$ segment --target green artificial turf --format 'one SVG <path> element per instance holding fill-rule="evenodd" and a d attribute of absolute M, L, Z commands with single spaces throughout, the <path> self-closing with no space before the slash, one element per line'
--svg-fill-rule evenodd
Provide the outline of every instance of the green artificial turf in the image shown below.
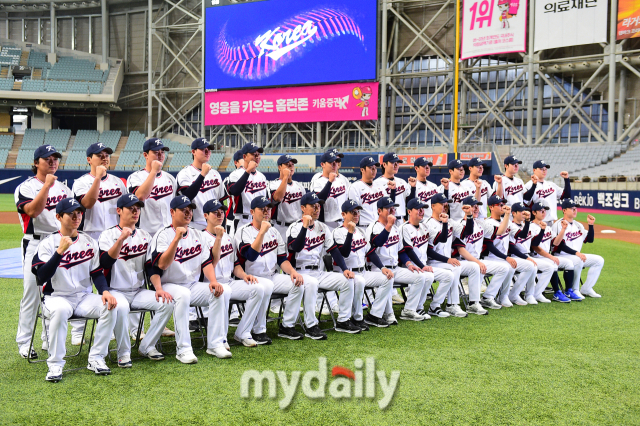
<path fill-rule="evenodd" d="M 12 194 L 0 194 L 0 212 L 15 212 L 16 210 L 16 205 L 14 199 L 14 195 Z"/>
<path fill-rule="evenodd" d="M 16 224 L 0 224 L 0 250 L 20 247 L 21 240 L 23 236 L 23 233 L 20 225 Z"/>
<path fill-rule="evenodd" d="M 640 258 L 640 246 L 611 240 L 598 240 L 584 250 L 604 256 L 606 263 L 596 289 L 604 298 L 566 304 L 556 303 L 491 311 L 487 317 L 432 319 L 421 323 L 401 321 L 399 326 L 353 335 L 330 332 L 328 341 L 292 341 L 276 338 L 276 327 L 270 323 L 268 333 L 275 340 L 272 346 L 254 348 L 232 347 L 233 359 L 219 360 L 197 349 L 197 365 L 181 365 L 172 355 L 160 362 L 134 360 L 133 368 L 124 371 L 111 362 L 112 376 L 98 377 L 85 369 L 67 373 L 59 384 L 45 383 L 46 364 L 29 365 L 19 357 L 14 341 L 22 286 L 21 280 L 1 279 L 0 318 L 0 388 L 1 424 L 250 424 L 393 424 L 402 425 L 431 424 L 567 424 L 640 424 L 640 357 L 640 312 L 635 281 L 640 269 L 628 260 Z M 336 400 L 330 397 L 311 401 L 299 391 L 288 409 L 279 410 L 280 390 L 276 399 L 241 399 L 240 378 L 245 370 L 281 370 L 287 373 L 317 369 L 319 356 L 328 359 L 328 368 L 339 365 L 353 370 L 355 358 L 375 357 L 379 369 L 401 371 L 395 398 L 385 412 L 378 409 L 379 387 L 376 399 Z M 68 362 L 68 367 L 85 367 L 86 350 L 79 359 Z"/>
<path fill-rule="evenodd" d="M 617 215 L 594 213 L 593 215 L 596 219 L 596 224 L 630 231 L 640 231 L 640 216 L 633 216 Z M 578 212 L 577 220 L 584 223 L 587 223 L 587 213 Z M 558 217 L 562 216 L 561 211 Z"/>

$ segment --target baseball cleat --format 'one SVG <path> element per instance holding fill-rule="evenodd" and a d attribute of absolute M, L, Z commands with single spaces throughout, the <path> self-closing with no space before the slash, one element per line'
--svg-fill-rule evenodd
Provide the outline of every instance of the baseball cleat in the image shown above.
<path fill-rule="evenodd" d="M 528 303 L 524 300 L 518 295 L 513 299 L 510 300 L 513 304 L 521 306 L 526 306 Z"/>
<path fill-rule="evenodd" d="M 234 317 L 236 318 L 231 318 L 229 321 L 229 326 L 234 327 L 238 327 L 239 324 L 241 319 L 238 317 Z"/>
<path fill-rule="evenodd" d="M 584 298 L 584 296 L 578 292 L 577 292 L 572 289 L 568 289 L 565 293 L 565 296 L 569 298 L 572 301 L 582 301 Z"/>
<path fill-rule="evenodd" d="M 468 316 L 467 312 L 461 309 L 459 305 L 455 304 L 451 305 L 446 306 L 446 312 L 447 312 L 453 316 L 456 317 L 460 318 L 464 318 Z"/>
<path fill-rule="evenodd" d="M 234 340 L 235 340 L 241 343 L 243 346 L 248 347 L 255 347 L 258 345 L 256 341 L 251 338 L 242 338 L 235 335 L 234 336 Z"/>
<path fill-rule="evenodd" d="M 388 314 L 383 314 L 383 320 L 387 322 L 390 325 L 398 325 L 398 322 L 393 312 Z"/>
<path fill-rule="evenodd" d="M 538 303 L 536 299 L 532 294 L 531 296 L 527 296 L 525 300 L 529 305 L 537 305 Z"/>
<path fill-rule="evenodd" d="M 47 351 L 48 351 L 49 347 L 48 342 L 45 340 L 43 340 L 42 343 L 42 350 Z"/>
<path fill-rule="evenodd" d="M 405 302 L 401 295 L 396 292 L 392 297 L 392 303 L 395 304 L 404 304 Z"/>
<path fill-rule="evenodd" d="M 441 318 L 445 318 L 450 317 L 450 313 L 444 311 L 439 307 L 435 307 L 437 308 L 430 307 L 427 313 L 430 317 L 436 316 Z"/>
<path fill-rule="evenodd" d="M 219 346 L 217 347 L 212 349 L 210 348 L 206 351 L 208 354 L 213 355 L 220 359 L 225 359 L 230 358 L 232 357 L 232 353 L 223 346 Z"/>
<path fill-rule="evenodd" d="M 89 361 L 89 363 L 87 367 L 88 370 L 92 371 L 97 375 L 110 375 L 111 371 L 107 365 L 105 364 L 104 360 L 91 360 L 93 361 Z"/>
<path fill-rule="evenodd" d="M 389 325 L 384 319 L 380 318 L 374 316 L 369 313 L 364 318 L 364 322 L 369 325 L 372 326 L 381 328 L 385 328 L 389 326 Z"/>
<path fill-rule="evenodd" d="M 467 313 L 470 313 L 478 315 L 488 315 L 488 311 L 484 309 L 480 303 L 476 302 L 477 303 L 472 303 L 468 306 L 467 311 Z"/>
<path fill-rule="evenodd" d="M 588 296 L 594 298 L 601 298 L 601 296 L 592 289 L 590 290 L 581 292 L 581 295 L 586 296 Z"/>
<path fill-rule="evenodd" d="M 342 332 L 352 334 L 356 334 L 361 333 L 361 329 L 358 327 L 352 324 L 350 320 L 346 320 L 348 321 L 341 322 L 337 322 L 336 325 L 335 330 L 338 332 Z"/>
<path fill-rule="evenodd" d="M 58 366 L 50 366 L 47 374 L 44 380 L 56 383 L 60 381 L 62 379 L 63 369 L 62 367 Z"/>
<path fill-rule="evenodd" d="M 351 323 L 362 331 L 369 331 L 369 327 L 367 325 L 364 320 L 360 320 L 360 321 L 352 319 L 351 318 Z"/>
<path fill-rule="evenodd" d="M 274 314 L 279 314 L 280 306 L 278 305 L 274 306 L 273 304 L 270 308 L 270 312 Z"/>
<path fill-rule="evenodd" d="M 294 327 L 285 327 L 282 325 L 280 325 L 278 333 L 278 337 L 285 338 L 292 340 L 300 340 L 304 338 L 304 334 L 300 333 L 301 332 L 296 331 Z"/>
<path fill-rule="evenodd" d="M 554 294 L 553 298 L 552 300 L 557 302 L 566 303 L 570 303 L 571 301 L 565 294 L 560 291 L 556 291 Z"/>
<path fill-rule="evenodd" d="M 142 352 L 139 352 L 140 354 L 141 355 L 155 361 L 164 360 L 164 355 L 155 348 L 151 348 L 146 354 Z"/>
<path fill-rule="evenodd" d="M 226 341 L 228 340 L 223 340 L 223 344 L 226 350 L 229 351 L 230 351 L 230 346 L 228 342 Z"/>
<path fill-rule="evenodd" d="M 166 327 L 165 327 L 162 333 L 161 334 L 162 337 L 171 337 L 175 336 L 175 332 Z M 141 340 L 143 338 L 144 334 L 144 332 L 141 336 Z"/>
<path fill-rule="evenodd" d="M 551 301 L 545 297 L 542 294 L 535 298 L 537 302 L 542 303 L 551 303 Z"/>
<path fill-rule="evenodd" d="M 502 300 L 501 303 L 502 307 L 508 308 L 513 307 L 513 305 L 509 299 L 509 298 L 505 296 Z"/>
<path fill-rule="evenodd" d="M 76 346 L 85 345 L 86 343 L 86 341 L 84 340 L 82 335 L 78 336 L 76 336 L 72 335 L 71 341 L 72 345 Z"/>
<path fill-rule="evenodd" d="M 198 321 L 199 320 L 190 320 L 189 323 L 189 331 L 192 332 L 196 332 L 200 331 L 200 325 Z"/>
<path fill-rule="evenodd" d="M 482 307 L 490 309 L 501 309 L 502 307 L 500 304 L 496 303 L 496 301 L 492 298 L 485 298 L 483 297 L 479 303 L 483 306 Z"/>
<path fill-rule="evenodd" d="M 38 356 L 37 352 L 33 349 L 29 352 L 29 347 L 25 345 L 24 348 L 19 351 L 21 357 L 25 359 L 36 359 L 39 357 Z"/>
<path fill-rule="evenodd" d="M 306 329 L 305 336 L 314 340 L 327 340 L 327 335 L 323 332 L 320 329 L 317 324 L 312 327 Z"/>
<path fill-rule="evenodd" d="M 403 309 L 400 315 L 400 319 L 404 320 L 419 321 L 423 321 L 424 317 L 413 310 Z"/>
<path fill-rule="evenodd" d="M 191 349 L 180 354 L 177 354 L 176 357 L 181 363 L 186 364 L 194 364 L 198 362 L 197 358 Z"/>
<path fill-rule="evenodd" d="M 134 331 L 130 333 L 131 340 L 136 341 L 137 337 L 137 331 Z M 141 341 L 145 336 L 145 332 L 143 331 L 141 331 L 140 338 Z"/>
<path fill-rule="evenodd" d="M 321 313 L 321 315 L 324 315 L 329 316 L 331 313 L 330 309 L 327 306 L 323 306 Z M 316 307 L 316 313 L 319 313 L 319 307 Z"/>
<path fill-rule="evenodd" d="M 252 333 L 252 337 L 255 342 L 259 345 L 268 345 L 272 344 L 272 340 L 268 337 L 266 333 Z"/>
<path fill-rule="evenodd" d="M 118 360 L 118 367 L 123 368 L 131 368 L 132 366 L 132 362 L 129 354 L 125 356 L 121 357 Z"/>

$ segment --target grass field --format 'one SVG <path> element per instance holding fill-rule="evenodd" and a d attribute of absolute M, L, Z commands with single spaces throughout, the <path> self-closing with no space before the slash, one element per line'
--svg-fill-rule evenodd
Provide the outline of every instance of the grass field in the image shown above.
<path fill-rule="evenodd" d="M 640 307 L 634 282 L 640 270 L 637 265 L 629 268 L 628 259 L 640 258 L 640 246 L 609 240 L 598 240 L 585 250 L 605 256 L 606 264 L 596 289 L 604 297 L 579 303 L 539 305 L 492 311 L 488 317 L 436 319 L 421 323 L 404 322 L 390 329 L 376 329 L 361 335 L 347 335 L 329 332 L 329 340 L 293 342 L 275 338 L 272 346 L 255 348 L 232 347 L 234 358 L 220 361 L 197 349 L 198 365 L 182 365 L 172 356 L 161 362 L 135 361 L 132 369 L 122 371 L 112 364 L 113 375 L 99 378 L 85 369 L 67 373 L 59 384 L 45 383 L 46 364 L 30 365 L 18 356 L 14 341 L 22 284 L 21 280 L 0 279 L 0 312 L 0 400 L 2 424 L 201 424 L 220 423 L 295 424 L 581 424 L 640 424 L 640 381 L 637 374 L 640 368 Z M 317 369 L 320 356 L 327 358 L 329 370 L 336 364 L 353 370 L 355 358 L 375 357 L 378 369 L 401 371 L 395 398 L 385 411 L 378 409 L 379 387 L 376 399 L 336 400 L 330 397 L 311 401 L 299 391 L 287 410 L 277 408 L 283 391 L 274 399 L 241 399 L 240 378 L 245 370 L 281 370 L 287 373 Z M 3 244 L 18 246 L 20 236 L 5 225 L 1 230 Z M 80 359 L 70 361 L 66 367 L 86 367 L 86 350 Z M 274 338 L 277 330 L 270 324 L 268 332 Z"/>

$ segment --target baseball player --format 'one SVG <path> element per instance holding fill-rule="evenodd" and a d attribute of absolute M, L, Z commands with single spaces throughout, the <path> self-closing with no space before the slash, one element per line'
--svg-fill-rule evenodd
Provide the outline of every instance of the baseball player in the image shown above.
<path fill-rule="evenodd" d="M 423 222 L 424 216 L 424 210 L 426 205 L 419 198 L 414 198 L 407 203 L 408 217 L 408 221 L 400 227 L 400 232 L 402 239 L 403 251 L 416 266 L 426 272 L 433 274 L 433 281 L 439 281 L 439 286 L 436 298 L 441 299 L 440 304 L 443 302 L 448 290 L 451 286 L 454 278 L 453 274 L 450 270 L 443 268 L 428 266 L 429 233 L 427 229 L 427 225 Z M 431 318 L 424 309 L 424 305 L 426 301 L 429 287 L 425 287 L 420 299 L 418 313 L 426 318 Z"/>
<path fill-rule="evenodd" d="M 47 361 L 49 369 L 45 379 L 54 382 L 60 381 L 65 363 L 67 330 L 69 317 L 75 316 L 99 319 L 95 329 L 95 337 L 89 353 L 87 369 L 98 375 L 107 375 L 112 372 L 105 364 L 104 358 L 108 353 L 110 336 L 114 329 L 116 317 L 114 309 L 118 305 L 115 297 L 110 294 L 99 260 L 99 251 L 97 242 L 87 235 L 78 231 L 85 209 L 76 199 L 68 197 L 58 202 L 56 206 L 56 217 L 60 223 L 60 230 L 45 237 L 39 245 L 32 261 L 32 270 L 43 287 L 43 314 L 49 323 L 49 357 Z M 91 292 L 91 281 L 100 295 Z"/>
<path fill-rule="evenodd" d="M 219 283 L 228 285 L 231 289 L 235 300 L 241 300 L 246 302 L 246 308 L 233 338 L 247 347 L 254 347 L 258 345 L 267 345 L 272 343 L 271 339 L 266 335 L 266 327 L 267 311 L 274 284 L 266 278 L 259 278 L 246 273 L 240 265 L 236 263 L 236 251 L 233 241 L 222 225 L 224 218 L 224 206 L 216 200 L 208 200 L 204 206 L 204 214 L 207 221 L 207 226 L 202 235 L 208 248 L 212 254 L 215 265 L 215 275 Z"/>
<path fill-rule="evenodd" d="M 415 196 L 422 201 L 422 203 L 427 205 L 424 211 L 424 221 L 428 220 L 432 215 L 431 206 L 431 199 L 438 191 L 437 185 L 427 180 L 430 174 L 430 168 L 433 165 L 431 161 L 424 157 L 420 157 L 414 161 L 414 168 L 416 172 L 416 179 L 409 178 L 409 183 L 415 190 Z M 413 198 L 410 194 L 409 198 Z M 413 193 L 413 188 L 410 192 Z"/>
<path fill-rule="evenodd" d="M 115 327 L 114 332 L 116 337 L 119 367 L 128 368 L 132 366 L 131 356 L 131 342 L 128 331 L 128 317 L 131 309 L 147 309 L 155 312 L 147 332 L 140 343 L 139 352 L 142 356 L 155 360 L 163 360 L 164 356 L 155 346 L 172 314 L 174 306 L 170 294 L 162 290 L 156 292 L 145 289 L 145 279 L 144 272 L 146 256 L 152 238 L 145 230 L 135 228 L 144 205 L 134 194 L 125 194 L 118 198 L 116 207 L 120 223 L 102 232 L 98 243 L 100 255 L 100 265 L 106 272 L 107 283 L 117 301 Z"/>
<path fill-rule="evenodd" d="M 231 292 L 229 285 L 217 283 L 213 266 L 211 253 L 200 231 L 189 226 L 195 204 L 187 196 L 177 196 L 170 201 L 171 225 L 163 228 L 154 235 L 147 254 L 147 263 L 150 279 L 156 290 L 169 292 L 174 301 L 174 320 L 176 333 L 177 353 L 176 358 L 181 362 L 187 364 L 197 363 L 197 358 L 193 353 L 189 331 L 189 306 L 208 306 L 207 335 L 207 353 L 220 358 L 230 358 L 232 355 L 226 344 L 228 309 Z M 199 281 L 201 273 L 209 280 L 209 284 Z"/>
<path fill-rule="evenodd" d="M 389 325 L 382 317 L 387 306 L 393 286 L 393 272 L 384 266 L 375 252 L 370 252 L 370 245 L 361 229 L 356 228 L 362 208 L 355 200 L 346 200 L 341 207 L 344 225 L 333 230 L 333 238 L 348 267 L 354 274 L 354 285 L 358 288 L 379 288 L 369 313 L 363 319 L 363 306 L 360 299 L 354 296 L 352 311 L 353 318 L 352 323 L 364 331 L 368 331 L 367 324 L 377 327 L 388 327 Z M 367 256 L 371 263 L 377 266 L 380 272 L 368 271 L 365 266 Z"/>
<path fill-rule="evenodd" d="M 79 229 L 97 241 L 101 232 L 118 224 L 119 220 L 116 212 L 118 199 L 128 191 L 121 179 L 108 173 L 110 162 L 110 156 L 113 152 L 111 148 L 105 146 L 101 143 L 94 143 L 86 149 L 87 161 L 91 167 L 91 171 L 75 180 L 72 189 L 75 197 L 86 209 L 83 223 Z"/>
<path fill-rule="evenodd" d="M 525 190 L 527 194 L 531 193 L 530 201 L 533 203 L 541 201 L 545 201 L 548 207 L 544 221 L 551 227 L 557 219 L 557 209 L 558 201 L 565 199 L 571 198 L 571 186 L 568 171 L 563 171 L 559 174 L 564 180 L 564 190 L 552 182 L 545 180 L 550 165 L 540 160 L 533 163 L 533 174 L 530 181 L 525 186 Z"/>
<path fill-rule="evenodd" d="M 483 219 L 479 219 L 481 202 L 476 199 L 475 196 L 469 196 L 462 200 L 463 205 L 472 207 L 473 225 L 472 232 L 465 232 L 466 236 L 459 239 L 454 245 L 461 257 L 468 261 L 477 263 L 483 276 L 490 273 L 493 277 L 483 296 L 479 301 L 480 305 L 484 308 L 493 309 L 501 309 L 501 305 L 495 302 L 495 296 L 501 288 L 508 292 L 509 287 L 514 271 L 508 263 L 500 260 L 494 260 L 482 257 L 484 237 Z M 476 288 L 469 286 L 470 300 L 478 300 L 475 294 L 471 296 L 471 291 L 476 291 Z M 464 226 L 472 227 L 467 217 L 460 223 Z M 476 313 L 481 312 L 470 306 L 468 312 Z"/>
<path fill-rule="evenodd" d="M 152 235 L 171 224 L 170 203 L 177 193 L 177 186 L 175 178 L 168 173 L 161 170 L 169 147 L 165 147 L 160 138 L 151 138 L 146 140 L 143 146 L 143 155 L 146 160 L 145 168 L 131 174 L 127 180 L 127 186 L 129 193 L 133 193 L 137 198 L 146 204 L 141 214 L 139 227 Z"/>
<path fill-rule="evenodd" d="M 541 230 L 537 236 L 533 238 L 531 244 L 532 251 L 532 256 L 538 264 L 546 261 L 555 264 L 555 269 L 551 277 L 551 283 L 554 293 L 553 300 L 558 302 L 567 303 L 571 301 L 560 289 L 559 284 L 558 269 L 567 270 L 573 270 L 575 264 L 568 258 L 563 258 L 551 255 L 551 242 L 554 237 L 552 230 L 552 226 L 549 226 L 544 220 L 547 214 L 549 207 L 541 202 L 534 202 L 531 207 L 532 213 L 534 217 L 531 226 L 537 225 Z M 581 262 L 579 258 L 575 257 L 577 263 Z M 541 293 L 535 297 L 542 296 L 543 288 Z"/>
<path fill-rule="evenodd" d="M 404 308 L 401 312 L 400 319 L 416 321 L 421 321 L 430 318 L 418 313 L 419 303 L 423 295 L 431 285 L 433 281 L 433 274 L 429 272 L 424 272 L 414 264 L 402 250 L 399 229 L 395 226 L 396 218 L 396 213 L 395 209 L 397 206 L 390 197 L 385 196 L 377 202 L 378 220 L 368 226 L 365 234 L 371 246 L 370 253 L 375 252 L 385 268 L 393 272 L 394 283 L 407 284 L 407 299 Z M 383 319 L 390 324 L 397 324 L 392 308 L 391 300 L 387 298 L 387 305 Z M 368 262 L 371 270 L 375 272 L 382 272 L 381 268 L 376 266 L 369 258 Z"/>
<path fill-rule="evenodd" d="M 453 281 L 446 294 L 448 301 L 445 312 L 438 309 L 443 300 L 443 296 L 436 293 L 427 314 L 443 317 L 444 313 L 461 318 L 468 317 L 467 312 L 463 311 L 459 305 L 460 301 L 459 294 L 460 276 L 468 276 L 470 299 L 475 298 L 479 301 L 480 289 L 482 277 L 478 264 L 465 260 L 459 260 L 455 258 L 452 248 L 454 238 L 463 239 L 470 235 L 473 230 L 473 222 L 468 217 L 464 227 L 458 222 L 449 220 L 448 214 L 444 213 L 446 205 L 451 201 L 443 194 L 437 194 L 432 199 L 432 217 L 427 220 L 426 226 L 429 236 L 428 262 L 429 266 L 451 270 L 453 274 Z M 482 315 L 486 313 L 480 306 L 474 313 Z"/>
<path fill-rule="evenodd" d="M 233 212 L 235 211 L 234 198 L 229 195 L 228 190 L 230 184 L 229 177 L 231 176 L 227 176 L 223 181 L 222 186 L 223 184 L 224 194 L 219 200 L 222 204 L 228 199 L 227 211 L 226 218 L 227 216 L 226 227 L 227 232 L 232 238 L 234 234 L 234 221 L 235 217 Z M 236 170 L 243 167 L 244 162 L 242 152 L 243 151 L 239 150 L 234 153 L 233 157 L 234 165 Z"/>
<path fill-rule="evenodd" d="M 573 282 L 568 281 L 565 276 L 566 294 L 573 301 L 576 296 L 583 299 L 585 295 L 594 298 L 600 298 L 601 296 L 593 290 L 604 265 L 604 260 L 601 256 L 593 254 L 585 254 L 581 253 L 583 243 L 592 243 L 595 237 L 594 224 L 596 218 L 588 214 L 587 219 L 589 229 L 586 231 L 583 225 L 575 220 L 577 213 L 577 205 L 570 198 L 562 201 L 563 220 L 556 221 L 553 226 L 553 232 L 557 235 L 554 244 L 554 254 L 558 257 L 576 256 L 582 261 L 582 265 L 576 264 L 574 258 Z M 581 289 L 579 288 L 581 272 L 583 268 L 589 268 L 587 278 Z"/>
<path fill-rule="evenodd" d="M 336 150 L 329 150 L 322 155 L 321 160 L 322 174 L 316 174 L 312 179 L 310 185 L 311 191 L 315 192 L 324 203 L 320 214 L 320 220 L 332 229 L 342 226 L 341 206 L 348 198 L 348 193 L 350 186 L 348 179 L 343 175 L 339 174 L 339 170 L 343 154 L 339 154 Z"/>
<path fill-rule="evenodd" d="M 275 228 L 285 241 L 287 228 L 296 221 L 301 219 L 302 215 L 300 205 L 300 200 L 306 191 L 299 182 L 291 180 L 295 171 L 295 165 L 298 161 L 290 155 L 283 155 L 277 160 L 280 177 L 270 183 L 271 198 L 277 205 L 273 213 L 272 220 Z"/>
<path fill-rule="evenodd" d="M 22 261 L 24 280 L 23 285 L 24 289 L 20 307 L 18 328 L 16 338 L 20 355 L 24 358 L 38 358 L 35 350 L 29 351 L 34 324 L 39 304 L 39 295 L 35 277 L 31 271 L 32 259 L 41 240 L 51 233 L 56 231 L 61 227 L 54 211 L 58 203 L 65 198 L 72 197 L 72 191 L 64 184 L 58 181 L 55 175 L 62 155 L 52 145 L 42 145 L 34 151 L 34 164 L 31 171 L 36 175 L 29 178 L 16 188 L 14 196 L 24 236 L 22 240 Z M 42 337 L 43 349 L 48 349 L 43 329 Z"/>
<path fill-rule="evenodd" d="M 254 276 L 269 279 L 273 284 L 273 292 L 279 294 L 288 294 L 281 323 L 279 329 L 278 336 L 292 340 L 298 340 L 303 339 L 305 335 L 295 330 L 295 325 L 299 312 L 299 308 L 304 296 L 305 322 L 309 328 L 313 327 L 315 315 L 315 305 L 317 290 L 317 280 L 309 276 L 298 273 L 287 258 L 286 245 L 279 232 L 272 228 L 269 222 L 273 204 L 271 200 L 266 197 L 255 197 L 251 202 L 251 208 L 252 222 L 238 229 L 234 237 L 237 254 L 236 264 L 242 267 L 245 272 Z M 278 265 L 284 273 L 280 274 L 277 270 Z"/>
<path fill-rule="evenodd" d="M 385 195 L 391 196 L 395 188 L 395 198 L 391 197 L 398 204 L 397 213 L 397 221 L 396 226 L 401 226 L 406 215 L 406 202 L 411 193 L 411 186 L 403 179 L 395 177 L 399 170 L 400 164 L 405 162 L 394 153 L 388 153 L 383 156 L 383 175 L 374 180 L 374 188 L 383 190 Z"/>
<path fill-rule="evenodd" d="M 261 155 L 264 151 L 263 148 L 259 147 L 254 143 L 247 143 L 242 147 L 243 161 L 244 165 L 230 174 L 229 178 L 228 195 L 233 198 L 233 204 L 230 203 L 229 208 L 234 208 L 233 212 L 235 217 L 234 224 L 234 228 L 237 229 L 247 224 L 251 223 L 250 209 L 251 201 L 256 197 L 265 197 L 269 198 L 269 191 L 266 178 L 262 173 L 256 170 L 260 162 Z"/>
<path fill-rule="evenodd" d="M 207 225 L 202 208 L 205 203 L 210 200 L 218 200 L 224 197 L 224 188 L 222 184 L 222 179 L 218 171 L 213 169 L 208 163 L 214 145 L 204 138 L 196 138 L 191 145 L 191 150 L 193 158 L 193 163 L 180 171 L 177 176 L 178 193 L 186 196 L 193 200 L 197 206 L 193 213 L 192 227 L 198 230 L 204 230 Z"/>
<path fill-rule="evenodd" d="M 360 333 L 362 329 L 351 322 L 353 299 L 360 303 L 363 297 L 364 287 L 360 281 L 353 283 L 354 273 L 348 269 L 340 252 L 333 240 L 331 229 L 326 225 L 318 220 L 322 201 L 315 192 L 309 192 L 304 195 L 301 200 L 302 219 L 297 221 L 288 228 L 287 233 L 289 256 L 296 270 L 313 278 L 318 282 L 318 288 L 327 290 L 340 292 L 338 320 L 336 324 L 335 331 L 353 334 Z M 318 340 L 326 340 L 326 335 L 319 329 L 317 317 L 313 316 L 307 324 L 311 326 L 305 333 L 309 337 Z M 323 259 L 325 254 L 330 254 L 334 262 L 343 273 L 334 272 L 325 270 Z M 315 306 L 318 293 L 314 294 L 313 306 Z M 306 288 L 305 292 L 311 290 Z"/>
<path fill-rule="evenodd" d="M 494 176 L 493 192 L 499 197 L 506 199 L 506 205 L 511 206 L 517 202 L 529 202 L 531 197 L 529 195 L 525 196 L 524 191 L 524 184 L 522 180 L 516 176 L 522 161 L 517 159 L 515 156 L 509 156 L 504 159 L 505 171 L 504 175 L 500 176 L 498 175 Z"/>
<path fill-rule="evenodd" d="M 377 168 L 381 165 L 372 157 L 364 157 L 360 162 L 361 179 L 352 184 L 349 189 L 349 199 L 358 201 L 362 209 L 359 227 L 364 231 L 371 224 L 377 220 L 377 201 L 385 196 L 388 188 L 376 187 L 373 182 L 377 173 Z M 392 187 L 390 196 L 392 200 L 395 199 L 396 193 L 395 182 L 391 182 L 390 185 Z"/>
<path fill-rule="evenodd" d="M 473 194 L 475 191 L 461 184 L 463 178 L 465 173 L 463 163 L 459 160 L 452 160 L 448 165 L 450 177 L 449 180 L 445 178 L 441 179 L 441 184 L 438 188 L 438 191 L 444 194 L 447 198 L 453 200 L 449 205 L 449 213 L 451 220 L 457 223 L 465 217 L 465 213 L 463 212 L 461 200 L 466 197 Z"/>
<path fill-rule="evenodd" d="M 469 178 L 464 180 L 460 185 L 464 189 L 469 191 L 471 195 L 473 195 L 480 204 L 477 204 L 479 211 L 478 219 L 483 219 L 487 217 L 487 204 L 488 198 L 492 193 L 493 191 L 490 184 L 481 178 L 484 168 L 484 164 L 480 158 L 473 158 L 468 162 L 469 174 Z"/>

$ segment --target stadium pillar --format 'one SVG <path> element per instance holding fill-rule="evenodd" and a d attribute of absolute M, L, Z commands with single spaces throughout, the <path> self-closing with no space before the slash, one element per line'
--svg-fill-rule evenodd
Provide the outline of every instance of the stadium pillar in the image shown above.
<path fill-rule="evenodd" d="M 616 46 L 617 24 L 617 1 L 611 1 L 610 24 L 609 55 L 609 68 L 608 91 L 608 116 L 607 141 L 612 144 L 615 140 L 615 93 L 616 71 Z"/>
<path fill-rule="evenodd" d="M 50 6 L 50 53 L 55 53 L 56 41 L 56 28 L 55 30 L 56 24 L 55 3 L 51 1 Z"/>
<path fill-rule="evenodd" d="M 617 117 L 618 118 L 617 125 L 617 131 L 618 139 L 623 134 L 624 130 L 625 107 L 626 91 L 626 81 L 627 73 L 625 69 L 621 67 L 619 82 L 618 110 Z"/>
<path fill-rule="evenodd" d="M 453 130 L 454 153 L 456 160 L 458 157 L 458 141 L 459 137 L 458 132 L 458 114 L 459 92 L 459 75 L 460 53 L 460 35 L 462 30 L 460 25 L 461 21 L 460 16 L 461 0 L 456 0 L 456 23 L 455 30 L 456 28 L 454 59 L 454 90 L 453 113 L 452 118 Z"/>
<path fill-rule="evenodd" d="M 109 30 L 109 18 L 108 13 L 107 0 L 101 0 L 101 24 L 102 62 L 106 64 L 109 53 L 109 42 L 108 38 Z"/>
<path fill-rule="evenodd" d="M 387 9 L 389 5 L 386 0 L 382 0 L 382 7 L 381 30 L 381 45 L 380 68 L 380 139 L 380 148 L 387 146 L 387 127 L 386 123 L 387 119 L 387 103 L 386 99 L 387 85 L 387 55 L 388 45 L 387 24 L 388 14 Z"/>
<path fill-rule="evenodd" d="M 535 16 L 534 1 L 529 1 L 529 5 L 528 48 L 528 81 L 527 112 L 527 145 L 533 145 L 533 123 L 534 81 L 534 42 L 535 20 Z"/>
<path fill-rule="evenodd" d="M 147 11 L 148 21 L 147 37 L 148 43 L 148 56 L 147 75 L 148 79 L 147 94 L 147 137 L 153 137 L 152 116 L 153 97 L 155 93 L 153 89 L 153 83 L 152 81 L 154 72 L 152 59 L 153 55 L 152 46 L 152 40 L 155 32 L 153 28 L 153 0 L 148 0 L 148 13 Z"/>

